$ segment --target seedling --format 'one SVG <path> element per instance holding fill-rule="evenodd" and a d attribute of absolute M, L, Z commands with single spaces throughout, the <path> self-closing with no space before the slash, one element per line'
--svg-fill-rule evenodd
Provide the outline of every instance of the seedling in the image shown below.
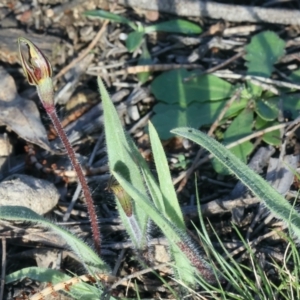
<path fill-rule="evenodd" d="M 129 52 L 135 51 L 142 43 L 145 35 L 155 31 L 170 32 L 178 33 L 183 34 L 199 34 L 203 31 L 199 26 L 191 22 L 185 20 L 177 19 L 164 22 L 156 24 L 149 26 L 143 26 L 141 23 L 137 24 L 122 16 L 102 10 L 93 10 L 91 11 L 86 11 L 83 15 L 90 17 L 95 17 L 109 20 L 115 22 L 126 24 L 132 28 L 134 32 L 130 32 L 126 40 L 126 46 Z"/>
<path fill-rule="evenodd" d="M 36 86 L 38 94 L 43 106 L 52 122 L 57 133 L 63 143 L 69 157 L 78 177 L 78 180 L 82 188 L 84 196 L 86 200 L 92 231 L 95 249 L 100 255 L 101 243 L 100 231 L 99 229 L 96 212 L 90 190 L 80 164 L 77 159 L 73 148 L 58 118 L 55 106 L 52 78 L 52 69 L 50 63 L 38 47 L 25 38 L 21 37 L 18 40 L 20 58 L 24 72 L 30 85 Z M 26 47 L 28 52 L 26 54 Z"/>

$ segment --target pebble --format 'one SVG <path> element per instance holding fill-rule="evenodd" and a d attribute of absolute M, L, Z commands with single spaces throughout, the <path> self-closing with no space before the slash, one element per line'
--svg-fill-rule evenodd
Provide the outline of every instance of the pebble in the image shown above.
<path fill-rule="evenodd" d="M 59 194 L 55 186 L 51 183 L 45 180 L 22 174 L 15 174 L 8 177 L 0 183 L 0 210 L 2 206 L 23 206 L 28 208 L 41 215 L 45 214 L 52 210 L 57 204 L 59 199 Z"/>

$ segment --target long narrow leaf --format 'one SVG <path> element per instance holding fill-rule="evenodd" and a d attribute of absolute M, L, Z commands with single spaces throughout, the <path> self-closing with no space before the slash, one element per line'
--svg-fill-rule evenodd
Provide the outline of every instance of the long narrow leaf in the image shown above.
<path fill-rule="evenodd" d="M 112 172 L 117 180 L 131 197 L 134 199 L 138 206 L 146 212 L 153 221 L 161 230 L 167 238 L 171 246 L 171 251 L 179 255 L 181 254 L 181 261 L 175 261 L 181 265 L 175 265 L 180 271 L 178 274 L 181 280 L 190 284 L 195 284 L 195 279 L 194 272 L 199 272 L 202 277 L 209 282 L 215 282 L 215 278 L 208 263 L 202 258 L 194 246 L 187 234 L 176 227 L 160 213 L 150 200 L 140 192 L 136 187 L 131 184 L 117 171 L 113 170 Z"/>
<path fill-rule="evenodd" d="M 6 284 L 10 283 L 14 281 L 21 280 L 25 278 L 28 278 L 35 281 L 51 283 L 53 285 L 69 280 L 73 278 L 57 270 L 37 267 L 29 267 L 21 270 L 16 271 L 6 276 L 5 279 Z M 88 300 L 95 300 L 100 299 L 102 293 L 99 289 L 93 286 L 87 284 L 83 282 L 81 282 L 74 285 L 68 286 L 68 293 L 73 299 Z"/>
<path fill-rule="evenodd" d="M 0 209 L 0 219 L 3 219 L 13 221 L 20 221 L 36 223 L 40 224 L 44 227 L 53 230 L 57 234 L 61 236 L 66 242 L 75 254 L 79 257 L 83 264 L 87 267 L 88 271 L 99 271 L 99 270 L 108 272 L 110 269 L 107 264 L 103 262 L 101 258 L 86 244 L 75 236 L 66 230 L 52 223 L 43 217 L 37 214 L 31 210 L 25 207 L 19 206 L 2 206 Z"/>
<path fill-rule="evenodd" d="M 235 175 L 259 198 L 263 201 L 266 207 L 278 218 L 284 221 L 290 228 L 295 235 L 300 239 L 300 215 L 291 205 L 287 200 L 283 197 L 260 176 L 248 167 L 236 157 L 231 152 L 218 142 L 198 130 L 187 128 L 178 128 L 171 131 L 173 133 L 191 140 L 205 148 L 210 152 Z"/>
<path fill-rule="evenodd" d="M 164 204 L 161 205 L 162 213 L 165 213 L 166 217 L 173 222 L 176 226 L 182 230 L 185 230 L 185 225 L 182 212 L 178 202 L 177 196 L 173 185 L 169 168 L 165 154 L 159 138 L 157 133 L 154 127 L 150 121 L 149 123 L 149 132 L 151 144 L 152 151 L 154 159 L 159 180 L 160 187 L 164 198 Z"/>
<path fill-rule="evenodd" d="M 144 181 L 136 162 L 136 157 L 133 156 L 134 150 L 132 146 L 133 142 L 129 142 L 131 138 L 125 134 L 118 115 L 100 78 L 98 78 L 98 85 L 102 99 L 104 119 L 107 150 L 109 162 L 109 166 L 112 171 L 113 166 L 123 171 L 122 174 L 126 174 L 125 177 L 131 184 L 138 188 L 141 193 L 147 198 L 147 192 L 144 183 Z M 143 248 L 146 243 L 146 238 L 147 222 L 148 218 L 146 213 L 134 202 L 131 204 L 134 206 L 133 213 L 134 213 L 141 231 L 143 239 L 139 243 L 138 247 Z M 129 231 L 130 236 L 134 241 L 136 236 L 132 229 L 130 222 L 126 219 L 123 213 L 120 214 L 124 216 L 123 222 L 127 222 L 126 227 Z"/>
<path fill-rule="evenodd" d="M 86 16 L 90 17 L 94 17 L 104 19 L 111 20 L 109 21 L 116 22 L 126 24 L 133 28 L 133 29 L 137 29 L 137 28 L 133 22 L 132 22 L 128 19 L 124 17 L 107 11 L 101 10 L 88 10 L 90 11 L 85 11 L 83 14 Z"/>

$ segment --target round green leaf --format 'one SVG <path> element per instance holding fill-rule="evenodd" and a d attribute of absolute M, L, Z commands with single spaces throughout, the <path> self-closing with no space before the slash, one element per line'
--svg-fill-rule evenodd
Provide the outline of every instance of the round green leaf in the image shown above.
<path fill-rule="evenodd" d="M 165 72 L 160 75 L 152 82 L 151 89 L 157 100 L 171 104 L 177 104 L 183 108 L 188 106 L 192 102 L 204 102 L 210 100 L 218 100 L 227 98 L 232 94 L 233 88 L 231 84 L 213 75 L 209 75 L 197 76 L 186 82 L 183 80 L 198 73 L 194 71 L 189 72 L 184 69 L 178 69 Z"/>
<path fill-rule="evenodd" d="M 269 77 L 272 73 L 273 69 L 273 65 L 284 55 L 285 42 L 275 33 L 271 31 L 266 31 L 258 34 L 252 37 L 250 44 L 246 46 L 247 53 L 245 57 L 248 69 L 247 73 L 250 75 Z"/>

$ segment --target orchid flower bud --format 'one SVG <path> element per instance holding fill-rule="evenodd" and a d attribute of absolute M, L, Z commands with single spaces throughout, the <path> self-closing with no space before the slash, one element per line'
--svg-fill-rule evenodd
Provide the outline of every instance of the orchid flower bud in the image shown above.
<path fill-rule="evenodd" d="M 51 112 L 55 109 L 53 92 L 52 75 L 52 69 L 49 61 L 48 60 L 38 47 L 27 39 L 22 37 L 18 38 L 20 60 L 26 77 L 30 85 L 36 85 L 37 89 L 40 99 L 43 105 L 47 112 Z M 27 48 L 27 54 L 24 48 L 24 44 Z"/>

